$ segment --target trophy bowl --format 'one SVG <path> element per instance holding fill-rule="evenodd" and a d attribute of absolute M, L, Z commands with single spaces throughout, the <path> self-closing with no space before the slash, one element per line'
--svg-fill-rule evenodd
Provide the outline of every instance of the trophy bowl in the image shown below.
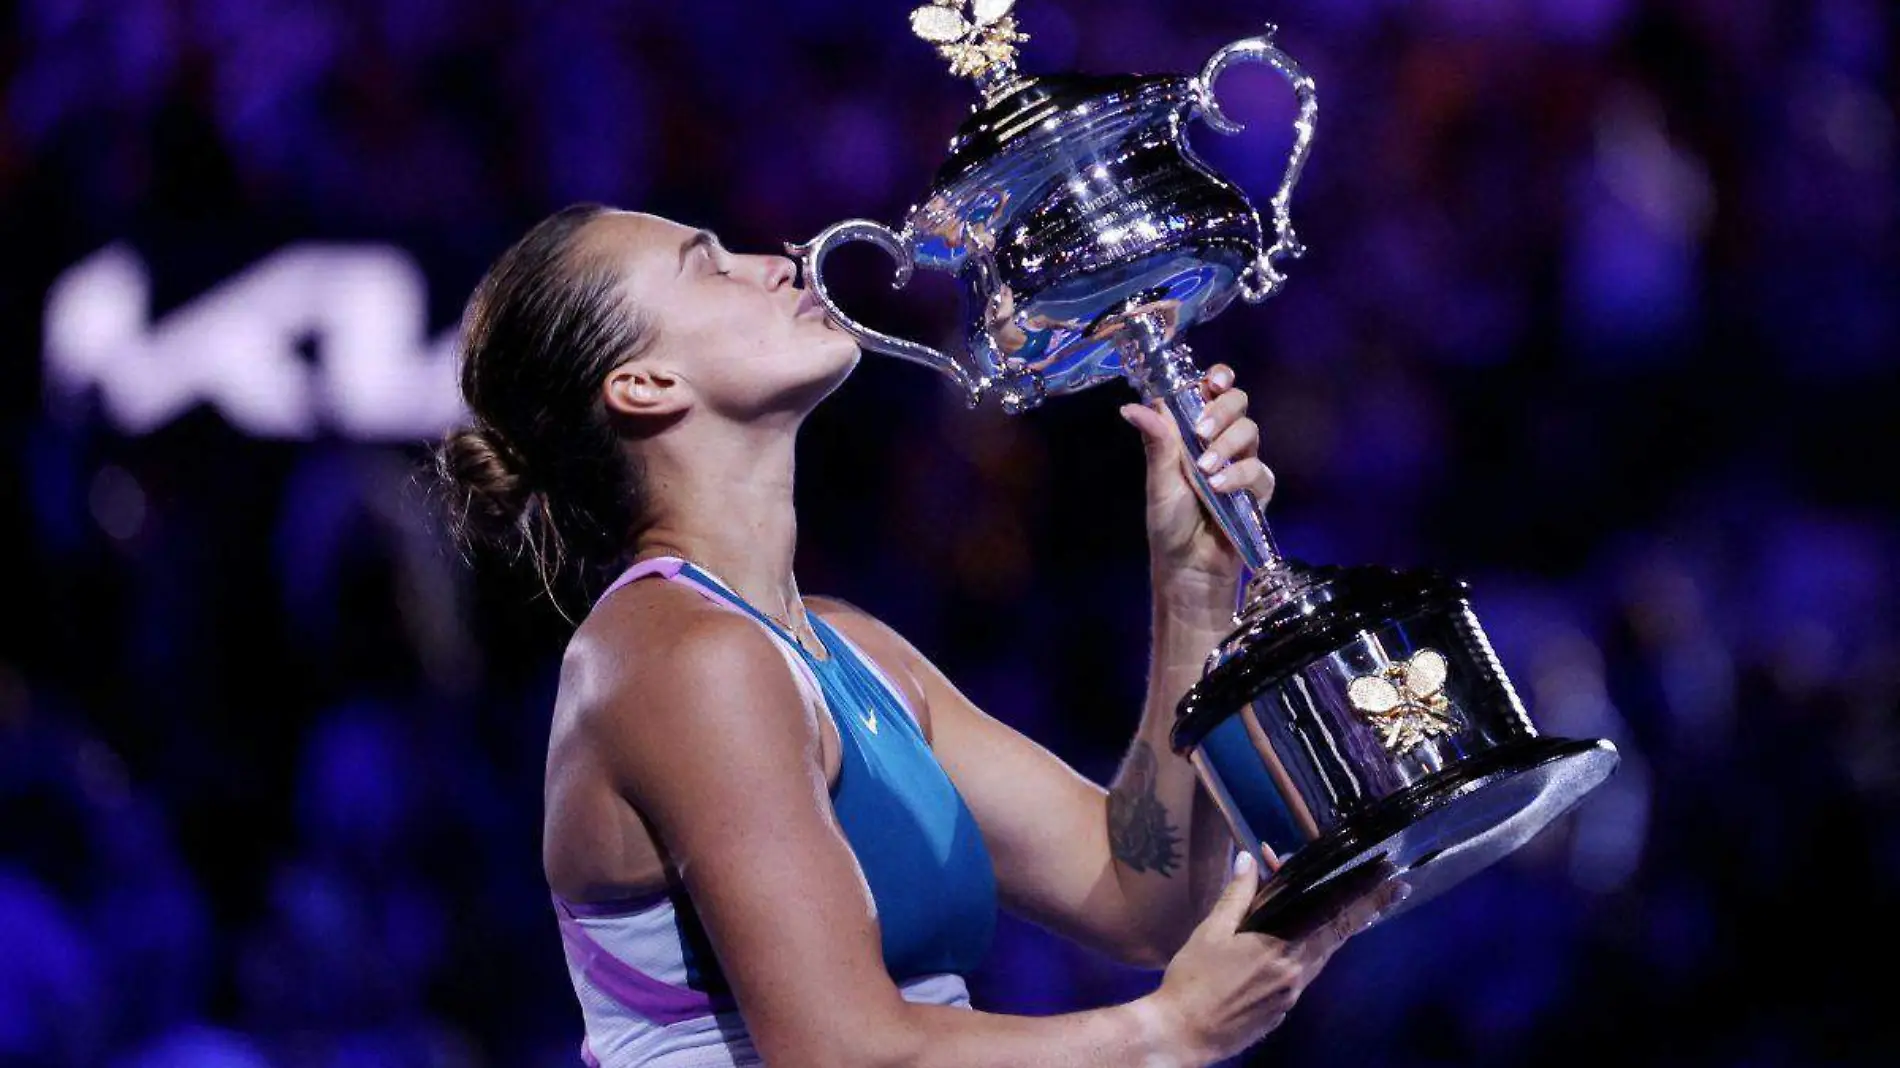
<path fill-rule="evenodd" d="M 1318 120 L 1315 83 L 1266 33 L 1219 48 L 1197 75 L 1019 76 L 1014 63 L 1018 32 L 1009 0 L 934 0 L 912 14 L 912 29 L 979 86 L 981 101 L 957 131 L 929 192 L 896 229 L 862 218 L 837 223 L 790 251 L 826 312 L 865 349 L 923 364 L 951 378 L 973 405 L 993 396 L 1007 412 L 1027 411 L 1049 398 L 1121 378 L 1170 415 L 1191 456 L 1202 448 L 1193 428 L 1204 406 L 1201 375 L 1180 335 L 1233 304 L 1263 302 L 1285 284 L 1280 264 L 1303 253 L 1288 213 Z M 1410 909 L 1521 846 L 1607 778 L 1618 759 L 1610 742 L 1539 736 L 1470 607 L 1464 585 L 1433 572 L 1308 566 L 1282 557 L 1251 493 L 1214 491 L 1190 464 L 1194 486 L 1250 571 L 1235 629 L 1209 657 L 1205 674 L 1180 703 L 1171 745 L 1191 763 L 1242 847 L 1259 858 L 1268 874 L 1243 926 L 1295 935 L 1328 918 L 1343 898 L 1396 878 L 1411 884 Z M 1228 135 L 1242 130 L 1221 111 L 1213 86 L 1237 62 L 1270 66 L 1291 85 L 1299 105 L 1292 150 L 1264 222 L 1247 194 L 1198 158 L 1186 138 L 1195 121 Z M 961 301 L 961 344 L 955 353 L 865 328 L 836 305 L 825 282 L 826 256 L 853 241 L 875 244 L 895 260 L 897 288 L 919 267 L 954 276 Z"/>
<path fill-rule="evenodd" d="M 1193 81 L 1178 77 L 1089 78 L 1072 76 L 1025 82 L 966 123 L 936 181 L 936 192 L 908 218 L 906 228 L 917 236 L 917 261 L 927 268 L 959 273 L 965 283 L 967 336 L 983 339 L 968 352 L 981 378 L 1031 384 L 1031 398 L 1070 392 L 1125 376 L 1115 326 L 1130 307 L 1167 309 L 1169 337 L 1224 310 L 1261 248 L 1260 220 L 1242 193 L 1196 158 L 1181 135 L 1180 123 L 1195 107 Z"/>
<path fill-rule="evenodd" d="M 1034 407 L 1046 398 L 1119 378 L 1146 380 L 1162 368 L 1129 367 L 1128 324 L 1136 318 L 1158 331 L 1147 348 L 1163 348 L 1188 328 L 1221 313 L 1236 296 L 1262 301 L 1284 281 L 1274 262 L 1303 252 L 1283 211 L 1276 212 L 1276 242 L 1266 244 L 1259 214 L 1242 190 L 1204 164 L 1186 141 L 1187 126 L 1197 119 L 1230 133 L 1241 129 L 1222 114 L 1210 87 L 1226 67 L 1241 62 L 1270 63 L 1289 73 L 1304 101 L 1296 149 L 1275 205 L 1289 199 L 1310 139 L 1316 102 L 1310 81 L 1264 36 L 1236 42 L 1212 56 L 1200 75 L 989 77 L 983 105 L 961 125 L 926 197 L 895 231 L 869 220 L 847 220 L 788 250 L 807 264 L 809 283 L 837 321 L 870 349 L 936 368 L 966 388 L 972 402 L 994 395 L 1012 413 Z M 897 260 L 899 288 L 917 267 L 955 275 L 962 300 L 964 351 L 954 354 L 864 328 L 836 307 L 825 284 L 824 262 L 832 250 L 856 240 L 876 244 Z"/>

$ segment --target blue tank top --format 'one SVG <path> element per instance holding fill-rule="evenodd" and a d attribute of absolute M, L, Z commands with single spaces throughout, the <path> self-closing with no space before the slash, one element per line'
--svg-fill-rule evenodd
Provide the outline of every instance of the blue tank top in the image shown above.
<path fill-rule="evenodd" d="M 840 739 L 840 774 L 829 794 L 837 821 L 855 855 L 877 908 L 885 967 L 896 982 L 936 974 L 969 975 L 986 954 L 993 935 L 997 898 L 993 865 L 975 819 L 933 753 L 919 725 L 887 678 L 844 636 L 814 612 L 809 620 L 827 655 L 818 658 L 780 626 L 703 569 L 682 560 L 676 574 L 750 616 L 800 657 L 816 682 Z M 709 952 L 703 952 L 703 931 L 682 931 L 693 956 L 694 986 L 707 991 L 726 987 Z"/>

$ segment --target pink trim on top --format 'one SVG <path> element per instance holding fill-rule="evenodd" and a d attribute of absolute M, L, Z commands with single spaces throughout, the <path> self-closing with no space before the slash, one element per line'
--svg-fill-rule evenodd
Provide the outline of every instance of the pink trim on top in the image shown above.
<path fill-rule="evenodd" d="M 611 583 L 596 599 L 592 608 L 596 609 L 611 595 L 623 587 L 639 579 L 656 574 L 668 580 L 675 580 L 686 565 L 686 561 L 678 557 L 660 556 L 635 563 Z M 694 583 L 688 583 L 710 598 L 716 596 Z"/>
<path fill-rule="evenodd" d="M 570 961 L 597 990 L 626 1009 L 659 1025 L 666 1026 L 734 1010 L 737 1006 L 730 995 L 714 995 L 659 980 L 619 959 L 596 941 L 572 917 L 561 915 L 558 924 Z"/>

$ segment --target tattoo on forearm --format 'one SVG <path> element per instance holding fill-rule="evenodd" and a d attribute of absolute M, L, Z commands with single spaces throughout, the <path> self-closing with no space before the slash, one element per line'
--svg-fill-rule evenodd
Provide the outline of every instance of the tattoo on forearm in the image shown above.
<path fill-rule="evenodd" d="M 1115 785 L 1109 794 L 1107 807 L 1111 850 L 1113 856 L 1139 873 L 1152 870 L 1165 877 L 1181 863 L 1178 852 L 1179 836 L 1169 821 L 1167 810 L 1155 795 L 1158 766 L 1154 750 L 1146 741 L 1137 740 L 1131 749 Z"/>

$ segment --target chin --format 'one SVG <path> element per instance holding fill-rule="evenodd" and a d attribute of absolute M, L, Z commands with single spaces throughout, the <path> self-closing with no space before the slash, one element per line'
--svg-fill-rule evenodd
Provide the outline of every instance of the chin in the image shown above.
<path fill-rule="evenodd" d="M 835 369 L 847 374 L 855 367 L 861 355 L 861 351 L 855 337 L 828 319 L 822 319 L 813 332 L 813 338 L 809 343 L 812 362 L 829 370 Z"/>
<path fill-rule="evenodd" d="M 800 366 L 797 376 L 771 405 L 807 413 L 837 390 L 855 369 L 861 357 L 860 349 L 852 337 L 841 330 L 831 329 L 824 338 L 802 344 L 795 358 Z"/>
<path fill-rule="evenodd" d="M 826 365 L 828 371 L 824 393 L 828 395 L 842 384 L 856 368 L 862 357 L 861 350 L 852 337 L 842 331 L 838 331 L 833 345 L 827 346 Z"/>
<path fill-rule="evenodd" d="M 862 358 L 862 350 L 856 340 L 843 332 L 838 331 L 838 348 L 841 354 L 842 372 L 848 374 L 854 370 Z"/>

